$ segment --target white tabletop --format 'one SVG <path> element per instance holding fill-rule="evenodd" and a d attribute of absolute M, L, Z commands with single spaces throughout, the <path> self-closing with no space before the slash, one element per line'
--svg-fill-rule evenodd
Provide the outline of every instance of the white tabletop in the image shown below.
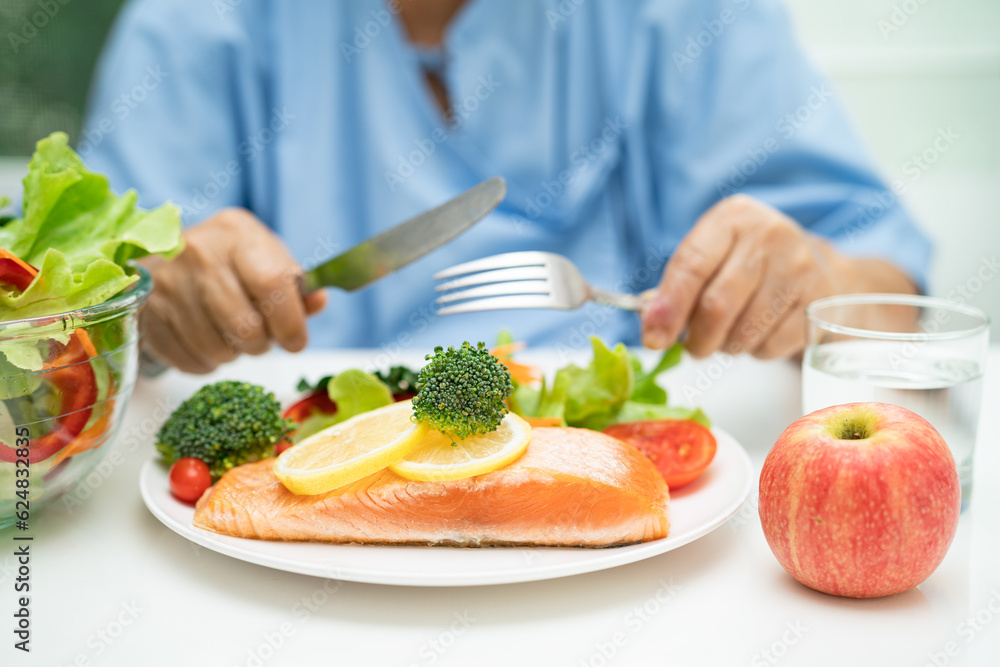
<path fill-rule="evenodd" d="M 1000 665 L 1000 349 L 994 345 L 989 361 L 971 507 L 962 517 L 957 537 L 941 567 L 917 589 L 883 600 L 848 600 L 817 593 L 791 580 L 771 554 L 761 532 L 754 496 L 726 525 L 685 547 L 644 561 L 605 571 L 539 582 L 468 588 L 408 588 L 333 581 L 282 572 L 236 560 L 199 547 L 165 528 L 144 507 L 137 488 L 140 467 L 155 454 L 151 439 L 171 408 L 206 381 L 240 377 L 266 385 L 282 399 L 291 398 L 302 367 L 313 377 L 373 360 L 377 354 L 326 352 L 295 358 L 277 354 L 237 362 L 209 378 L 169 373 L 158 380 L 140 382 L 104 471 L 101 483 L 77 491 L 78 505 L 58 503 L 32 517 L 32 654 L 14 650 L 11 617 L 15 603 L 12 531 L 0 532 L 1 665 L 211 665 L 216 666 L 409 665 L 810 665 Z M 781 431 L 799 416 L 800 372 L 793 363 L 714 358 L 700 362 L 687 361 L 663 377 L 674 402 L 700 404 L 718 425 L 742 441 L 758 473 L 766 453 Z M 524 359 L 562 364 L 555 352 L 536 351 Z"/>

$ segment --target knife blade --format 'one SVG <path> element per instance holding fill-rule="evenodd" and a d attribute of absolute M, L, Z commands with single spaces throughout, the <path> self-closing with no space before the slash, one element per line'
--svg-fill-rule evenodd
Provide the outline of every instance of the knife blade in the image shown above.
<path fill-rule="evenodd" d="M 477 185 L 434 209 L 421 214 L 364 241 L 332 259 L 304 273 L 303 280 L 304 293 L 310 293 L 322 287 L 337 287 L 347 291 L 357 290 L 403 267 L 453 239 L 487 215 L 504 199 L 507 185 L 502 177 L 493 177 Z"/>

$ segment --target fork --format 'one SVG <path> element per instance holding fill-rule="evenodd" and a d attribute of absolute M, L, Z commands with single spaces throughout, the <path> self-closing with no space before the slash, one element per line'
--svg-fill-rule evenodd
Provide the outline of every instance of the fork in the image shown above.
<path fill-rule="evenodd" d="M 646 299 L 643 295 L 617 293 L 589 286 L 574 264 L 565 257 L 554 253 L 534 251 L 499 254 L 464 263 L 442 270 L 434 275 L 435 280 L 445 280 L 434 287 L 436 292 L 447 292 L 436 299 L 437 313 L 443 315 L 492 310 L 545 308 L 556 309 L 577 309 L 589 300 L 624 310 L 640 311 Z"/>

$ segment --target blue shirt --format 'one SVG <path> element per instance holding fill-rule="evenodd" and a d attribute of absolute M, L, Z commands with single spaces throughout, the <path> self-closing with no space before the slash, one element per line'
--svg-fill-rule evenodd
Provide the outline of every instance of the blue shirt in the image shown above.
<path fill-rule="evenodd" d="M 307 268 L 496 174 L 508 180 L 508 196 L 497 211 L 447 246 L 356 294 L 332 290 L 329 308 L 310 322 L 312 345 L 381 347 L 387 352 L 493 338 L 502 327 L 534 343 L 578 348 L 590 333 L 632 343 L 639 338 L 638 316 L 591 305 L 577 311 L 511 311 L 444 317 L 434 315 L 432 273 L 456 263 L 500 252 L 531 249 L 567 254 L 596 286 L 636 292 L 655 285 L 674 247 L 704 211 L 723 196 L 743 191 L 781 210 L 814 232 L 830 237 L 844 254 L 885 257 L 923 286 L 931 248 L 875 171 L 871 158 L 827 79 L 802 55 L 785 10 L 774 0 L 469 0 L 449 26 L 441 50 L 418 49 L 408 42 L 394 5 L 378 0 L 212 0 L 133 0 L 121 14 L 103 56 L 79 150 L 92 168 L 107 173 L 116 189 L 136 188 L 147 207 L 171 200 L 181 206 L 187 223 L 200 221 L 226 205 L 247 207 L 280 235 Z M 424 80 L 423 67 L 439 69 L 449 92 L 454 124 L 446 124 Z"/>

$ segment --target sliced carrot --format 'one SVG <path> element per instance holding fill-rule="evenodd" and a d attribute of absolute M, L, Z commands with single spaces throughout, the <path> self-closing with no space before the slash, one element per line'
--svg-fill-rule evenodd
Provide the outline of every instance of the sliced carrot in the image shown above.
<path fill-rule="evenodd" d="M 501 361 L 507 368 L 511 375 L 512 379 L 521 385 L 527 385 L 538 382 L 542 379 L 542 375 L 541 370 L 536 367 L 511 360 L 512 354 L 524 348 L 525 343 L 517 341 L 495 347 L 490 352 Z"/>
<path fill-rule="evenodd" d="M 97 349 L 88 333 L 83 329 L 76 329 L 74 333 L 77 337 L 84 351 L 90 358 L 94 358 L 98 356 Z"/>
<path fill-rule="evenodd" d="M 107 432 L 110 418 L 113 413 L 113 399 L 106 404 L 104 413 L 92 426 L 84 431 L 69 444 L 56 454 L 52 462 L 53 467 L 60 464 L 65 459 L 103 444 L 103 438 Z"/>
<path fill-rule="evenodd" d="M 524 349 L 526 345 L 523 341 L 514 341 L 506 344 L 495 346 L 490 353 L 499 358 L 508 358 L 514 354 L 514 353 Z"/>

